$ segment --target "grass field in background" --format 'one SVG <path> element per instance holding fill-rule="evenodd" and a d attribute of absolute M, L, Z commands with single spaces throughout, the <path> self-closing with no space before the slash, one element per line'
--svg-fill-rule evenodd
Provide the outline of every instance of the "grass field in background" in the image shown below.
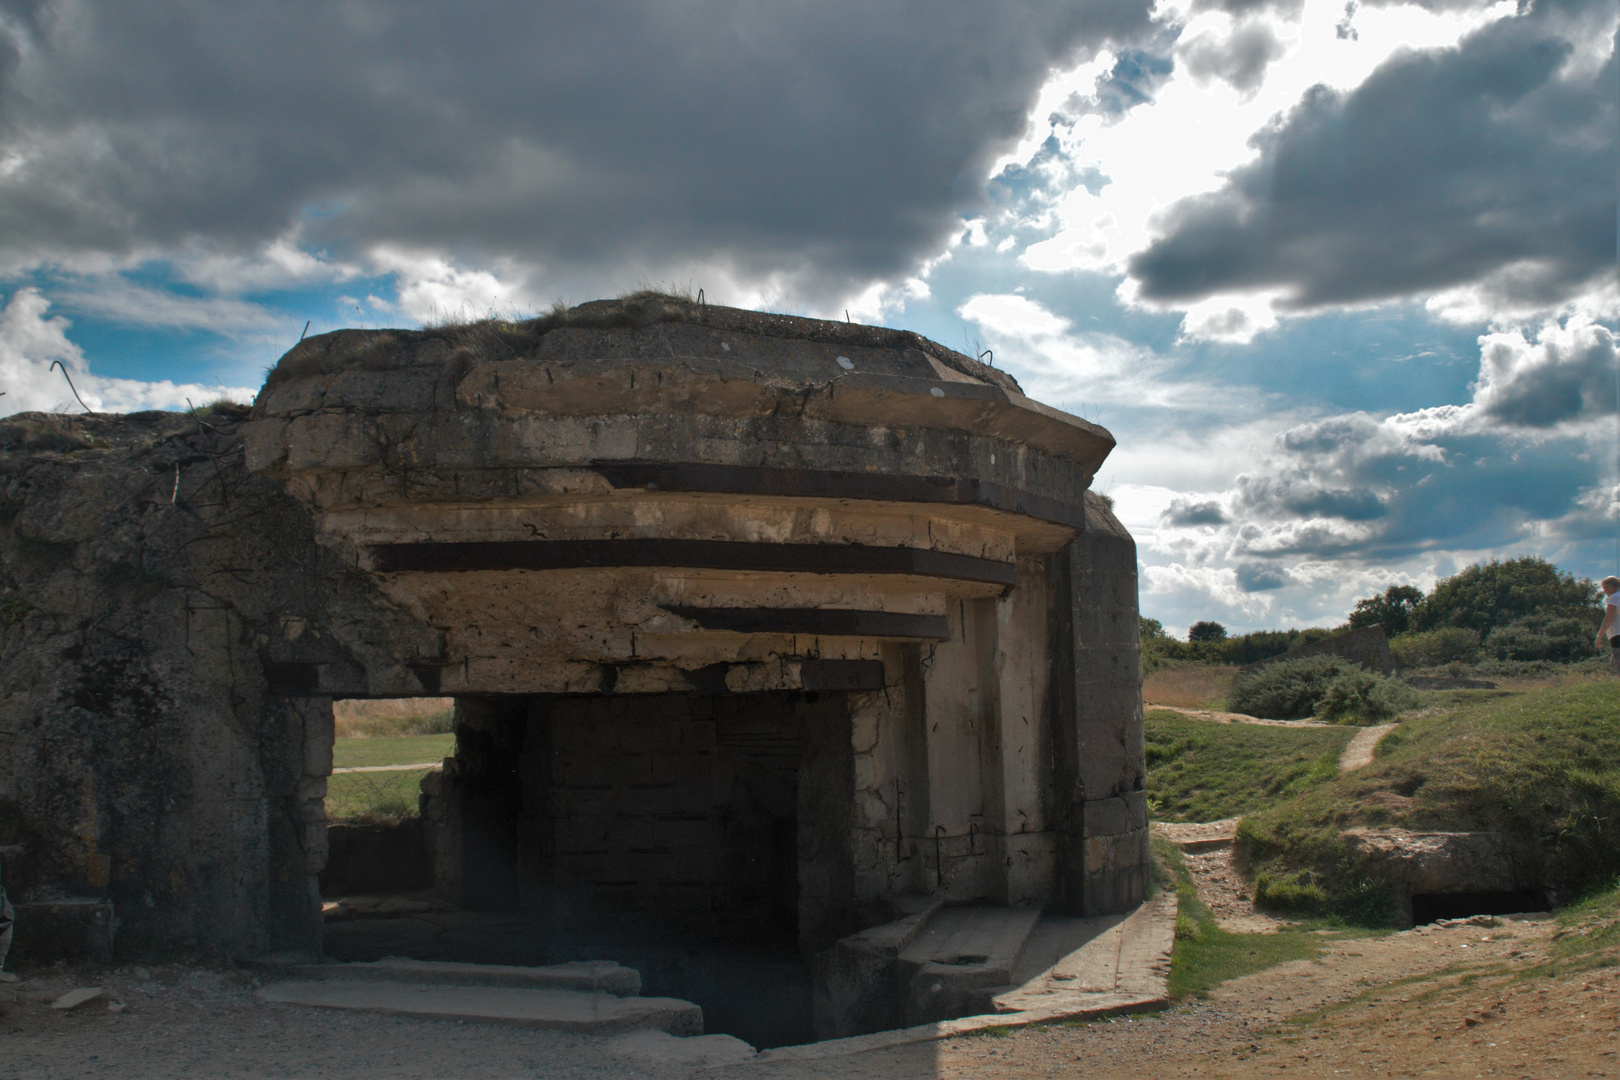
<path fill-rule="evenodd" d="M 437 762 L 452 753 L 455 741 L 454 734 L 438 734 L 389 737 L 354 737 L 336 739 L 334 747 L 334 766 L 340 768 Z"/>
<path fill-rule="evenodd" d="M 428 770 L 336 774 L 329 779 L 325 806 L 328 820 L 332 822 L 395 822 L 417 814 L 419 807 L 419 783 Z"/>
<path fill-rule="evenodd" d="M 378 772 L 336 773 L 329 779 L 326 804 L 327 820 L 337 822 L 371 821 L 380 822 L 397 821 L 418 813 L 419 782 L 429 769 Z M 454 734 L 430 734 L 426 735 L 351 737 L 337 739 L 334 748 L 334 767 L 341 768 L 437 762 L 454 753 Z"/>
<path fill-rule="evenodd" d="M 453 698 L 403 698 L 399 699 L 338 699 L 332 704 L 337 738 L 382 738 L 409 735 L 444 734 L 453 730 Z"/>
<path fill-rule="evenodd" d="M 1146 676 L 1143 686 L 1143 700 L 1151 704 L 1200 709 L 1223 709 L 1237 669 L 1233 666 L 1217 665 L 1188 665 L 1161 668 Z"/>
<path fill-rule="evenodd" d="M 1150 816 L 1155 820 L 1206 822 L 1255 813 L 1336 777 L 1338 757 L 1356 731 L 1347 727 L 1302 728 L 1266 725 L 1213 723 L 1162 710 L 1148 710 L 1145 721 Z"/>

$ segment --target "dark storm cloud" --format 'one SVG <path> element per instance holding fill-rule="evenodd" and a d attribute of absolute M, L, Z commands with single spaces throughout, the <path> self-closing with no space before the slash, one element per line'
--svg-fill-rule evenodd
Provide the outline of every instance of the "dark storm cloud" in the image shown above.
<path fill-rule="evenodd" d="M 1244 563 L 1237 566 L 1235 572 L 1239 587 L 1245 592 L 1249 593 L 1280 589 L 1289 584 L 1291 579 L 1285 571 L 1278 567 L 1261 563 Z"/>
<path fill-rule="evenodd" d="M 1148 0 L 1094 0 L 1006 5 L 956 3 L 751 5 L 723 0 L 586 4 L 352 0 L 248 5 L 154 0 L 0 0 L 0 256 L 12 263 L 172 249 L 186 244 L 247 251 L 299 225 L 303 242 L 349 253 L 379 242 L 565 266 L 713 258 L 748 270 L 827 278 L 891 273 L 940 242 L 961 210 L 976 204 L 988 163 L 1022 134 L 1029 105 L 1053 66 L 1074 63 L 1106 43 L 1129 44 L 1149 31 Z"/>
<path fill-rule="evenodd" d="M 1383 517 L 1388 511 L 1382 500 L 1372 490 L 1323 487 L 1313 478 L 1286 476 L 1265 476 L 1246 475 L 1238 477 L 1237 488 L 1240 509 L 1273 519 L 1300 518 L 1334 518 L 1349 522 L 1365 522 Z"/>
<path fill-rule="evenodd" d="M 1163 513 L 1162 518 L 1168 525 L 1176 526 L 1220 525 L 1228 523 L 1228 519 L 1221 505 L 1215 501 L 1196 501 L 1177 497 Z"/>
<path fill-rule="evenodd" d="M 1545 6 L 1523 16 L 1503 19 L 1474 33 L 1454 48 L 1397 54 L 1349 94 L 1318 86 L 1285 118 L 1256 138 L 1259 160 L 1234 172 L 1223 190 L 1182 200 L 1166 213 L 1162 237 L 1131 259 L 1128 269 L 1145 299 L 1184 303 L 1220 293 L 1276 289 L 1297 309 L 1415 295 L 1510 275 L 1516 303 L 1555 304 L 1612 269 L 1615 251 L 1615 61 L 1612 49 L 1602 70 L 1565 71 L 1574 39 L 1608 31 L 1613 15 Z"/>
<path fill-rule="evenodd" d="M 1482 343 L 1481 377 L 1475 398 L 1487 418 L 1506 425 L 1531 428 L 1548 428 L 1569 421 L 1612 414 L 1616 406 L 1615 379 L 1617 356 L 1615 335 L 1604 326 L 1586 323 L 1544 330 L 1539 341 L 1532 345 L 1517 333 L 1500 333 L 1487 336 Z"/>

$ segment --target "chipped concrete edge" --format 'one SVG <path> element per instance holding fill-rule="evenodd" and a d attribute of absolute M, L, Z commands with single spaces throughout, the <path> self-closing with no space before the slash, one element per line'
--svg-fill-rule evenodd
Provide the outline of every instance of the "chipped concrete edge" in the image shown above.
<path fill-rule="evenodd" d="M 1130 929 L 1121 949 L 1118 992 L 1078 995 L 1072 1003 L 1034 1010 L 979 1015 L 856 1036 L 765 1050 L 746 1064 L 820 1060 L 959 1036 L 990 1029 L 1022 1027 L 1043 1023 L 1080 1020 L 1161 1010 L 1170 1006 L 1167 981 L 1177 908 L 1174 893 L 1164 892 L 1144 903 L 1125 922 Z"/>

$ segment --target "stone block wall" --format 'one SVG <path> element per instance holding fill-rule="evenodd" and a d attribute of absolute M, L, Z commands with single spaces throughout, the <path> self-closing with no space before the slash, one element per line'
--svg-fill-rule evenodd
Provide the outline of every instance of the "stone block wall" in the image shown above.
<path fill-rule="evenodd" d="M 737 938 L 803 935 L 810 943 L 829 942 L 850 928 L 852 760 L 848 702 L 844 693 L 773 693 L 726 695 L 668 694 L 660 695 L 457 699 L 458 752 L 451 768 L 431 785 L 427 811 L 434 825 L 440 887 L 455 901 L 470 908 L 522 910 L 560 935 L 594 928 L 619 933 L 727 934 Z"/>

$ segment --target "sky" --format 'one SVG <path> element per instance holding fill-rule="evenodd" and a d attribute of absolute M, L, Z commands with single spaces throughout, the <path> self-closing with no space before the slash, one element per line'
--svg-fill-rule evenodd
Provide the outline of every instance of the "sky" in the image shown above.
<path fill-rule="evenodd" d="M 1107 426 L 1119 443 L 1096 480 L 1138 542 L 1142 611 L 1178 634 L 1200 619 L 1246 629 L 1341 624 L 1357 599 L 1402 583 L 1423 587 L 1478 560 L 1536 553 L 1581 576 L 1620 571 L 1620 294 L 1616 257 L 1620 80 L 1617 0 L 1110 0 L 842 3 L 304 0 L 258 5 L 149 0 L 0 0 L 0 412 L 79 409 L 61 369 L 91 409 L 129 411 L 252 397 L 270 366 L 306 332 L 529 315 L 642 287 L 703 290 L 709 302 L 905 327 L 1007 369 L 1031 396 Z"/>

